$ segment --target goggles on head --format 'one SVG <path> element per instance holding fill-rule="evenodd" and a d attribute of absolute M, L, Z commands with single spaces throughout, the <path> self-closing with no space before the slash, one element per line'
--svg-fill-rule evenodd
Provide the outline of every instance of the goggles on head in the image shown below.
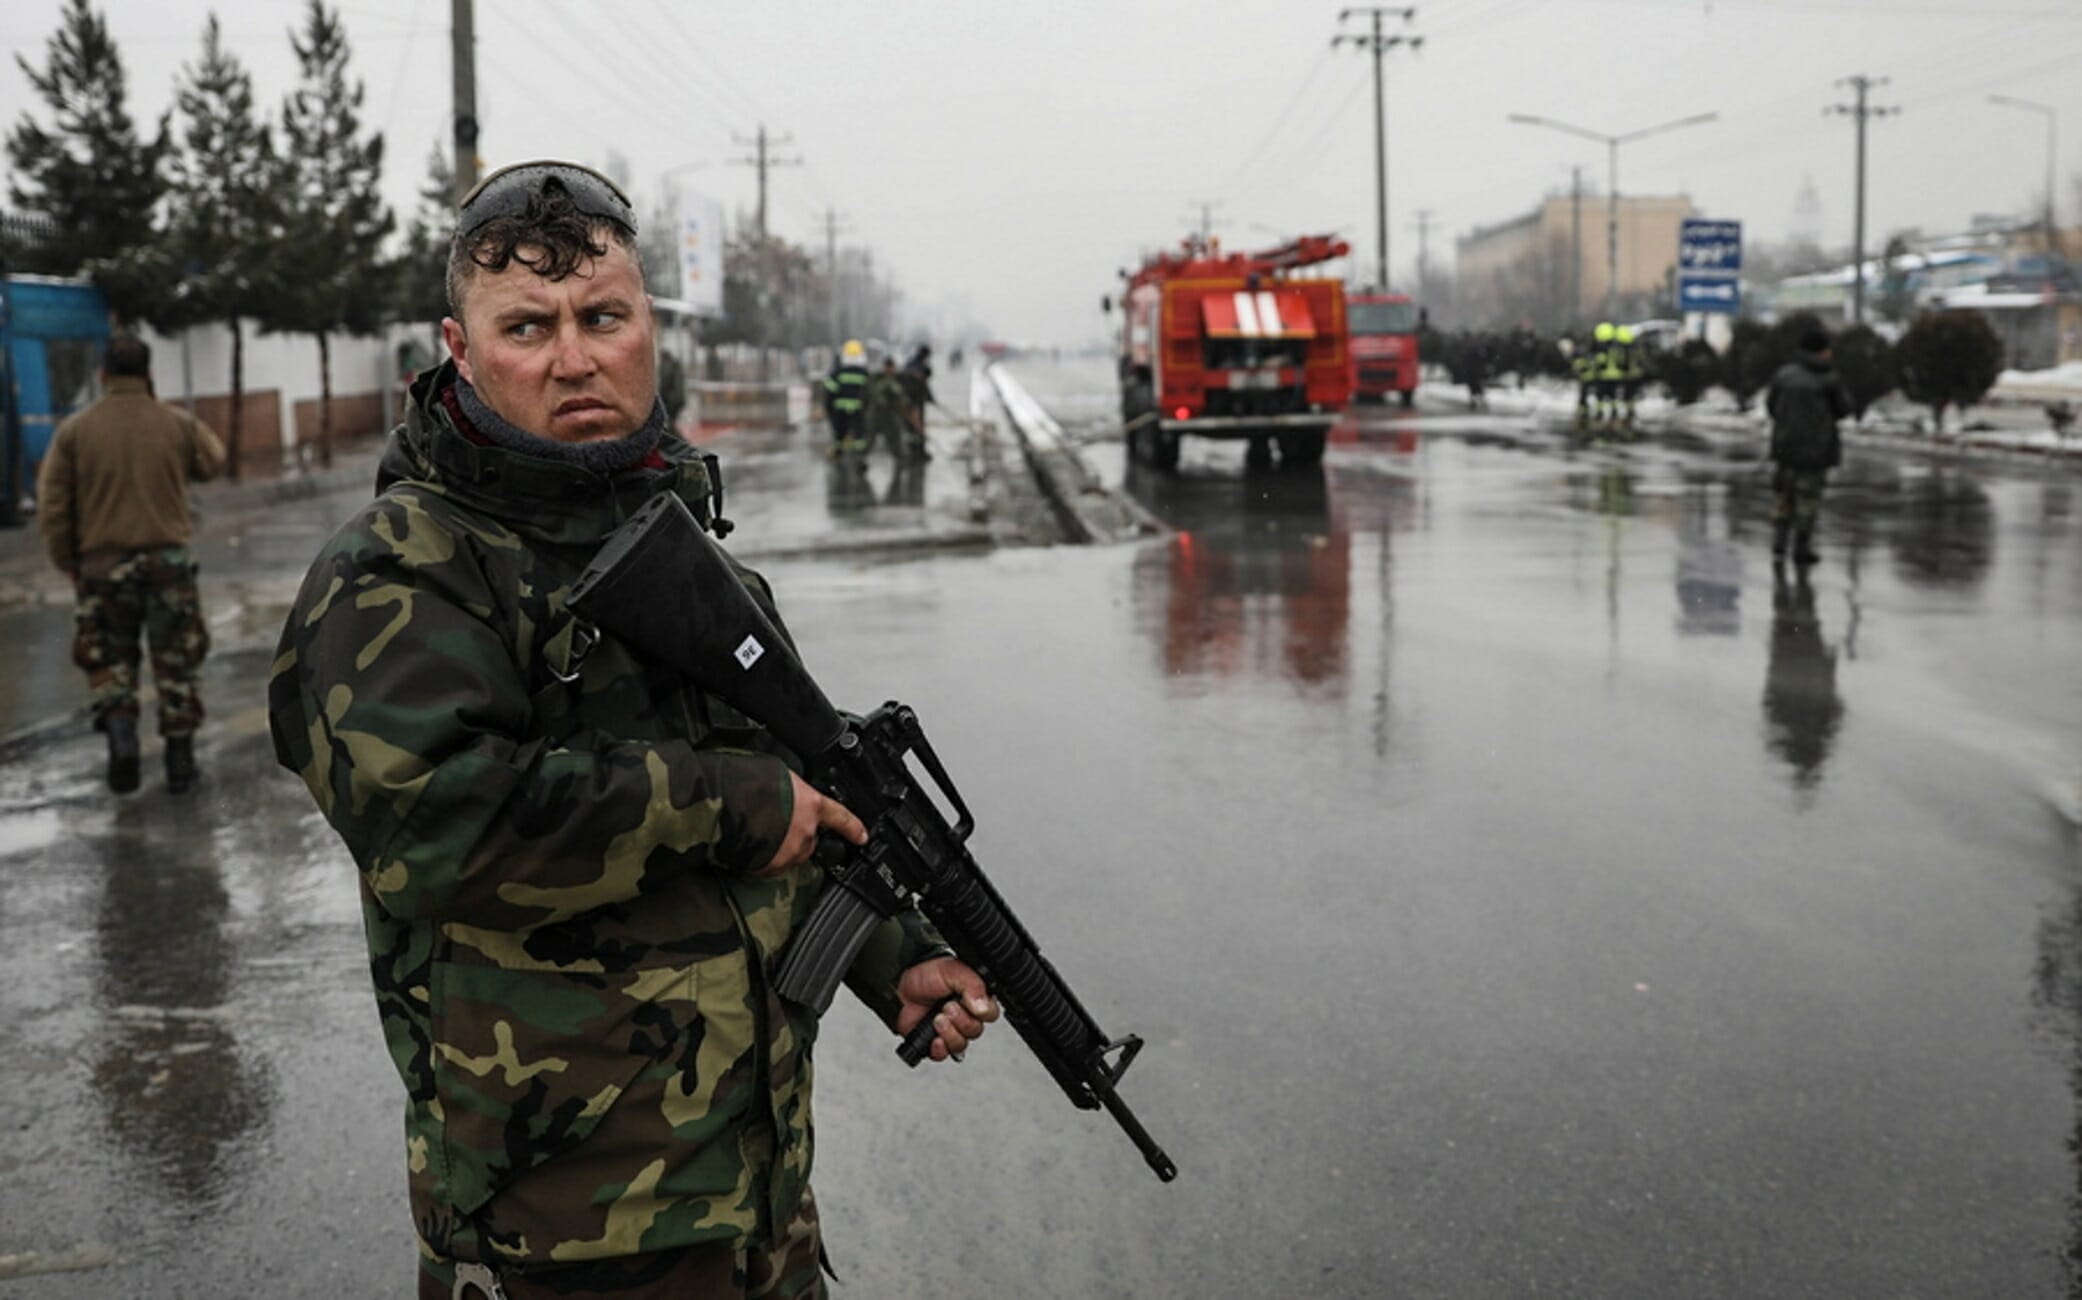
<path fill-rule="evenodd" d="M 581 165 L 551 160 L 540 160 L 504 166 L 484 177 L 464 197 L 457 210 L 457 239 L 466 242 L 492 220 L 523 217 L 532 201 L 553 182 L 563 189 L 577 210 L 587 217 L 613 222 L 633 235 L 637 228 L 633 206 L 621 189 L 605 176 Z"/>

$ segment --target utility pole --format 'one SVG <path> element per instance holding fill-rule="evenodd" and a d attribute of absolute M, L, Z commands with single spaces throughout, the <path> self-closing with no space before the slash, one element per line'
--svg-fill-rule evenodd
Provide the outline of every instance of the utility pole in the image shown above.
<path fill-rule="evenodd" d="M 831 328 L 834 339 L 843 339 L 851 334 L 848 314 L 844 309 L 837 262 L 837 240 L 845 225 L 842 215 L 834 208 L 827 208 L 821 221 L 826 245 L 827 280 L 831 297 Z"/>
<path fill-rule="evenodd" d="M 1220 199 L 1210 200 L 1202 199 L 1191 201 L 1191 206 L 1198 210 L 1198 236 L 1201 247 L 1206 248 L 1210 245 L 1212 230 L 1212 212 L 1223 205 Z"/>
<path fill-rule="evenodd" d="M 758 320 L 754 328 L 759 355 L 759 380 L 763 385 L 771 378 L 767 318 L 771 306 L 770 251 L 768 244 L 768 176 L 771 168 L 801 165 L 801 157 L 781 158 L 771 155 L 771 148 L 792 143 L 792 136 L 770 137 L 762 121 L 753 140 L 747 140 L 732 134 L 737 144 L 755 147 L 754 155 L 731 160 L 742 165 L 750 165 L 756 167 L 757 185 L 756 228 L 758 235 L 754 279 L 758 304 Z"/>
<path fill-rule="evenodd" d="M 1428 237 L 1432 222 L 1433 212 L 1427 208 L 1418 211 L 1412 223 L 1418 234 L 1417 279 L 1417 292 L 1420 297 L 1424 294 L 1428 278 Z"/>
<path fill-rule="evenodd" d="M 732 136 L 739 145 L 752 147 L 756 150 L 752 156 L 732 160 L 742 165 L 750 165 L 756 168 L 757 188 L 756 227 L 763 243 L 768 230 L 768 175 L 771 168 L 802 165 L 803 159 L 799 156 L 785 158 L 774 156 L 770 150 L 792 143 L 792 136 L 770 137 L 763 122 L 752 140 Z"/>
<path fill-rule="evenodd" d="M 1888 78 L 1873 78 L 1861 74 L 1837 80 L 1836 85 L 1850 85 L 1855 91 L 1855 103 L 1851 105 L 1837 104 L 1824 109 L 1824 113 L 1848 116 L 1855 118 L 1855 199 L 1852 298 L 1849 324 L 1862 324 L 1865 273 L 1864 240 L 1866 217 L 1866 124 L 1869 119 L 1899 113 L 1899 107 L 1881 107 L 1868 104 L 1868 92 L 1888 83 Z"/>
<path fill-rule="evenodd" d="M 473 0 L 451 0 L 452 24 L 452 124 L 454 157 L 452 183 L 453 198 L 458 205 L 479 179 L 477 148 L 479 125 L 476 113 L 474 65 L 474 23 Z"/>
<path fill-rule="evenodd" d="M 1375 110 L 1377 255 L 1376 288 L 1386 291 L 1389 279 L 1389 255 L 1387 205 L 1387 163 L 1383 56 L 1391 49 L 1407 44 L 1414 52 L 1422 47 L 1424 37 L 1415 35 L 1386 35 L 1383 29 L 1384 19 L 1399 16 L 1406 24 L 1414 20 L 1416 9 L 1411 7 L 1362 6 L 1342 9 L 1337 20 L 1343 25 L 1354 14 L 1367 14 L 1371 21 L 1371 33 L 1354 34 L 1341 32 L 1332 38 L 1333 49 L 1346 43 L 1363 52 L 1372 52 Z"/>
<path fill-rule="evenodd" d="M 1581 321 L 1582 305 L 1582 171 L 1581 165 L 1572 165 L 1571 204 L 1571 297 L 1568 318 L 1572 328 Z"/>

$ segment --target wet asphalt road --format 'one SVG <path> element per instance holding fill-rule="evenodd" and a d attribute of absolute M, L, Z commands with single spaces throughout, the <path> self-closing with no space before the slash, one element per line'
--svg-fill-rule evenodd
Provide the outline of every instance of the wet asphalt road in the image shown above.
<path fill-rule="evenodd" d="M 2072 821 L 2082 763 L 2082 531 L 2069 470 L 1856 452 L 1833 490 L 1811 581 L 1777 583 L 1763 553 L 1768 496 L 1752 443 L 1675 433 L 1620 447 L 1582 446 L 1534 421 L 1430 410 L 1373 419 L 1316 474 L 1246 475 L 1233 448 L 1192 446 L 1175 480 L 1128 473 L 1114 444 L 1089 449 L 1095 466 L 1179 531 L 1133 546 L 835 552 L 788 544 L 763 566 L 828 693 L 851 708 L 897 696 L 915 706 L 981 823 L 972 847 L 1103 1026 L 1150 1040 L 1122 1091 L 1182 1170 L 1164 1187 L 1103 1117 L 1072 1111 L 1010 1033 L 992 1035 L 962 1067 L 906 1073 L 866 1014 L 841 1003 L 821 1041 L 819 1195 L 847 1296 L 2052 1296 L 2078 1293 L 2077 1089 L 2082 1086 L 2082 857 Z M 343 492 L 254 522 L 217 561 L 220 636 L 203 798 L 106 797 L 94 738 L 67 731 L 8 753 L 0 786 L 0 1296 L 405 1295 L 410 1269 L 394 1081 L 369 1007 L 350 868 L 293 779 L 271 767 L 258 702 L 272 628 L 303 555 L 357 495 Z M 740 544 L 946 525 L 958 467 L 943 453 L 919 505 L 878 476 L 871 505 L 801 445 L 744 445 Z M 1102 431 L 1112 410 L 1103 363 L 1015 368 L 1072 435 Z M 7 708 L 67 704 L 65 672 L 30 654 Z M 10 640 L 48 612 L 6 615 Z"/>

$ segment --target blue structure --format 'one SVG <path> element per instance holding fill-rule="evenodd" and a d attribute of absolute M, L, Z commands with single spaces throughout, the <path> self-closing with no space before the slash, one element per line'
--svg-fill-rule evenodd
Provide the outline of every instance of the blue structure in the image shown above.
<path fill-rule="evenodd" d="M 4 386 L 0 386 L 0 495 L 0 524 L 19 524 L 19 504 L 34 488 L 36 473 L 60 421 L 94 397 L 103 350 L 110 335 L 108 307 L 100 291 L 86 281 L 27 275 L 9 275 L 0 280 L 0 368 L 4 368 Z"/>

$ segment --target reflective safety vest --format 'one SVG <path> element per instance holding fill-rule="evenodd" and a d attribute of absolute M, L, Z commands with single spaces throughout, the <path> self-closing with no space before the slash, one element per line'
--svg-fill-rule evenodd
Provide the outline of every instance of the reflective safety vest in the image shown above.
<path fill-rule="evenodd" d="M 848 364 L 837 367 L 824 381 L 827 409 L 836 413 L 858 413 L 864 409 L 866 390 L 869 378 L 865 367 L 857 364 Z"/>
<path fill-rule="evenodd" d="M 1636 341 L 1622 345 L 1623 362 L 1626 379 L 1630 381 L 1640 380 L 1646 378 L 1646 358 L 1640 343 Z"/>

